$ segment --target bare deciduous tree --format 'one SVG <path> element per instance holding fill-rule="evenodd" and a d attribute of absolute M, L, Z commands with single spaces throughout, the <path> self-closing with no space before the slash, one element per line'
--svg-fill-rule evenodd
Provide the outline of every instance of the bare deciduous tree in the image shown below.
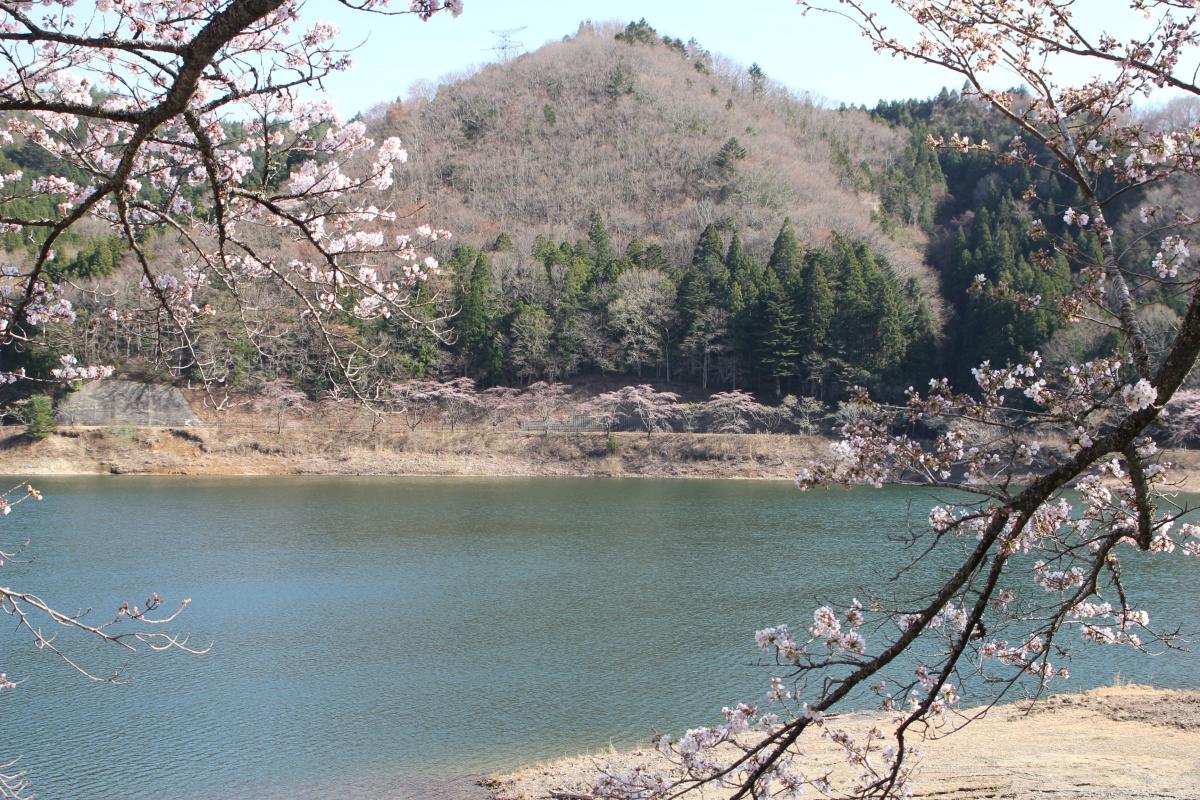
<path fill-rule="evenodd" d="M 656 269 L 632 269 L 618 276 L 613 300 L 609 304 L 609 324 L 617 335 L 624 365 L 640 376 L 644 365 L 665 364 L 665 378 L 670 381 L 670 364 L 664 360 L 668 357 L 670 330 L 675 318 L 675 289 L 668 277 Z"/>

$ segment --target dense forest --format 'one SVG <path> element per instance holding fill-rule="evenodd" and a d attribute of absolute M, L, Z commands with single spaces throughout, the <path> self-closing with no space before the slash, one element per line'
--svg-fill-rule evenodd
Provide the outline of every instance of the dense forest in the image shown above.
<path fill-rule="evenodd" d="M 784 222 L 764 263 L 745 248 L 739 231 L 710 224 L 702 230 L 690 260 L 680 265 L 669 260 L 659 246 L 633 239 L 622 254 L 615 251 L 602 219 L 593 216 L 587 237 L 574 243 L 538 238 L 530 256 L 539 269 L 497 279 L 491 264 L 506 257 L 510 242 L 504 235 L 489 249 L 458 247 L 450 261 L 455 281 L 457 339 L 446 354 L 451 371 L 487 383 L 566 378 L 587 372 L 616 373 L 721 388 L 750 388 L 779 397 L 786 393 L 823 397 L 852 382 L 885 388 L 930 372 L 937 356 L 936 328 L 915 280 L 901 283 L 885 261 L 864 244 L 835 236 L 821 247 L 802 244 L 789 220 Z"/>
<path fill-rule="evenodd" d="M 1065 210 L 1080 204 L 1075 188 L 990 152 L 933 147 L 930 141 L 958 133 L 978 142 L 1012 140 L 1015 126 L 978 102 L 946 89 L 938 97 L 832 110 L 774 84 L 757 66 L 733 66 L 693 42 L 662 36 L 643 20 L 624 26 L 584 24 L 576 36 L 374 109 L 362 118 L 375 134 L 399 133 L 413 152 L 413 160 L 384 201 L 454 228 L 456 237 L 440 251 L 441 273 L 422 287 L 417 321 L 343 319 L 339 333 L 346 346 L 381 355 L 360 378 L 366 386 L 420 378 L 472 377 L 481 387 L 601 377 L 711 391 L 743 388 L 770 402 L 789 394 L 834 403 L 856 384 L 889 398 L 942 373 L 969 391 L 973 366 L 1021 359 L 1033 351 L 1074 359 L 1107 349 L 1106 332 L 1083 326 L 1062 334 L 1055 302 L 1096 258 L 1096 237 L 1060 222 Z M 332 382 L 325 341 L 293 323 L 300 309 L 273 316 L 273 334 L 251 345 L 240 308 L 214 286 L 203 299 L 209 312 L 186 349 L 165 321 L 141 317 L 134 267 L 110 232 L 83 228 L 61 248 L 55 277 L 86 324 L 42 330 L 38 346 L 9 347 L 3 363 L 43 375 L 58 352 L 71 352 L 134 376 L 187 380 L 201 363 L 228 388 L 248 391 L 282 378 L 314 397 Z M 55 168 L 35 144 L 26 140 L 0 150 L 0 172 L 25 183 Z M 12 259 L 38 245 L 37 233 L 9 230 L 0 241 Z M 288 298 L 266 287 L 240 303 L 288 309 Z M 174 250 L 166 240 L 145 242 L 150 255 L 169 266 Z M 1177 311 L 1164 296 L 1151 327 L 1169 328 Z M 1121 218 L 1117 234 L 1136 243 L 1138 221 Z M 30 192 L 21 211 L 36 214 L 46 197 Z"/>

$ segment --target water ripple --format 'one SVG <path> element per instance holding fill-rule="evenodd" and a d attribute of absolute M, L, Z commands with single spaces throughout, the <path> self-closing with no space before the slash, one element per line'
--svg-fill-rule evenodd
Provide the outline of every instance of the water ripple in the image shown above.
<path fill-rule="evenodd" d="M 9 539 L 31 538 L 35 563 L 4 566 L 6 581 L 32 587 L 59 606 L 112 610 L 156 590 L 166 599 L 193 598 L 182 624 L 214 649 L 202 658 L 175 654 L 133 657 L 76 640 L 73 651 L 98 670 L 128 665 L 132 684 L 94 687 L 6 633 L 4 670 L 31 680 L 5 697 L 7 728 L 23 731 L 20 754 L 42 800 L 205 800 L 228 797 L 471 800 L 487 796 L 470 775 L 614 743 L 620 746 L 711 718 L 723 703 L 760 696 L 766 675 L 747 665 L 755 656 L 749 637 L 758 626 L 806 620 L 816 602 L 845 595 L 889 566 L 880 534 L 912 505 L 919 516 L 926 499 L 901 490 L 799 494 L 786 485 L 739 482 L 80 478 L 43 480 L 46 502 L 5 522 Z M 1168 686 L 1196 681 L 1186 658 L 1136 662 L 1093 651 L 1073 672 L 1104 683 L 1115 673 Z M 1181 566 L 1163 559 L 1143 588 L 1191 586 Z M 1200 611 L 1196 594 L 1175 590 L 1184 616 Z"/>

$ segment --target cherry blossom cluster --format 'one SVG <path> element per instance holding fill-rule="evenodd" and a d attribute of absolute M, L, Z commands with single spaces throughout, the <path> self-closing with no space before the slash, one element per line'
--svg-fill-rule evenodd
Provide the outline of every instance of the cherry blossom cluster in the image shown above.
<path fill-rule="evenodd" d="M 680 419 L 679 395 L 672 392 L 659 392 L 647 384 L 635 386 L 629 386 L 599 395 L 584 408 L 587 412 L 605 424 L 609 428 L 621 418 L 635 418 L 648 435 L 654 432 L 670 430 Z"/>
<path fill-rule="evenodd" d="M 152 307 L 147 310 L 190 351 L 189 328 L 221 296 L 238 306 L 250 337 L 259 329 L 253 316 L 270 311 L 242 305 L 241 284 L 270 280 L 294 296 L 310 322 L 327 330 L 337 313 L 369 318 L 409 313 L 416 285 L 438 267 L 435 258 L 420 251 L 450 235 L 426 225 L 414 232 L 399 229 L 406 216 L 372 197 L 391 188 L 394 172 L 409 156 L 399 139 L 374 142 L 361 121 L 341 122 L 328 101 L 301 99 L 301 89 L 350 64 L 332 23 L 301 24 L 299 0 L 235 0 L 225 3 L 104 0 L 89 14 L 76 14 L 68 2 L 10 3 L 0 9 L 0 49 L 5 57 L 0 95 L 0 142 L 26 142 L 44 150 L 51 173 L 31 179 L 19 172 L 0 176 L 0 226 L 38 233 L 31 265 L 7 272 L 0 286 L 0 343 L 27 337 L 34 326 L 73 321 L 73 311 L 63 295 L 53 253 L 64 234 L 83 219 L 97 220 L 126 242 Z M 44 218 L 12 213 L 13 202 L 37 195 L 51 198 L 53 211 Z M 458 16 L 461 2 L 414 2 L 400 10 L 426 19 L 442 10 Z M 147 251 L 154 242 L 170 243 L 175 258 L 166 260 Z M 390 14 L 386 0 L 370 0 L 353 7 Z"/>
<path fill-rule="evenodd" d="M 1174 279 L 1179 275 L 1180 268 L 1185 265 L 1190 257 L 1189 241 L 1185 238 L 1180 236 L 1167 236 L 1162 241 L 1160 248 L 1152 260 L 1151 265 L 1158 277 Z"/>
<path fill-rule="evenodd" d="M 443 382 L 430 380 L 414 380 L 392 384 L 389 388 L 384 407 L 391 413 L 399 414 L 403 417 L 410 430 L 414 430 L 433 413 L 442 411 L 453 424 L 479 406 L 481 401 L 475 390 L 474 381 L 464 376 Z"/>
<path fill-rule="evenodd" d="M 79 380 L 93 380 L 111 376 L 113 372 L 112 366 L 90 365 L 80 365 L 75 356 L 68 354 L 60 357 L 60 367 L 51 370 L 52 376 L 57 380 L 67 382 Z"/>
<path fill-rule="evenodd" d="M 712 395 L 702 408 L 702 412 L 710 421 L 709 428 L 717 432 L 728 433 L 745 433 L 761 423 L 768 416 L 768 409 L 757 402 L 753 395 L 742 390 L 733 390 L 725 392 L 718 392 Z"/>

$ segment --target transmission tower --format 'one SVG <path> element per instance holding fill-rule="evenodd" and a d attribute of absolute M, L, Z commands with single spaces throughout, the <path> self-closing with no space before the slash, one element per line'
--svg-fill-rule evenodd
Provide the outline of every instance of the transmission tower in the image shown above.
<path fill-rule="evenodd" d="M 490 49 L 497 54 L 499 61 L 506 62 L 524 50 L 523 43 L 513 38 L 515 34 L 524 30 L 529 26 L 523 26 L 518 28 L 489 31 L 499 39 L 495 46 Z"/>

